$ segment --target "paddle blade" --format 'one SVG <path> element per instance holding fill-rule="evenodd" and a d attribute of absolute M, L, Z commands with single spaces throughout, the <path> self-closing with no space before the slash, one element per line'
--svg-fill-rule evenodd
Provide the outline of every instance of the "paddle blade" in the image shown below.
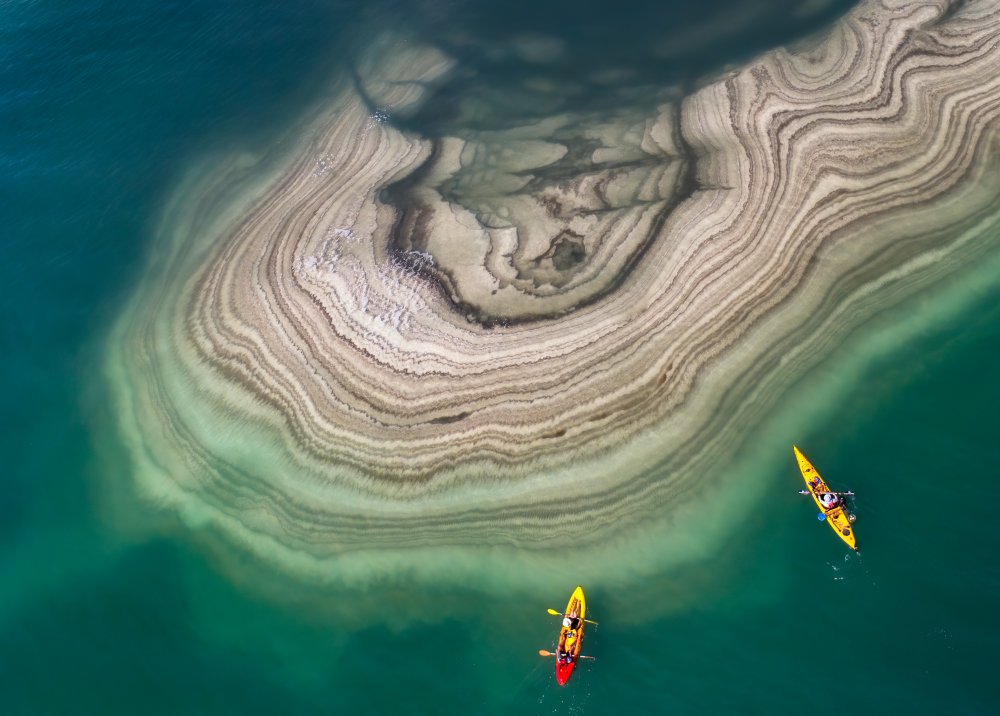
<path fill-rule="evenodd" d="M 546 650 L 539 650 L 538 653 L 540 656 L 547 657 L 555 656 L 555 654 Z"/>
<path fill-rule="evenodd" d="M 550 615 L 561 616 L 562 616 L 562 613 L 555 610 L 551 608 L 550 607 L 547 611 Z"/>

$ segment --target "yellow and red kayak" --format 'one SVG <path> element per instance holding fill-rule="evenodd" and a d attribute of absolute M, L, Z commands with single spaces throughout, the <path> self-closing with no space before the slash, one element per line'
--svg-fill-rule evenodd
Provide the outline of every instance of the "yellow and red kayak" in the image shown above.
<path fill-rule="evenodd" d="M 586 613 L 586 606 L 584 592 L 582 586 L 577 586 L 571 595 L 564 614 L 563 626 L 561 626 L 556 654 L 556 682 L 561 686 L 565 685 L 571 676 L 580 658 Z M 571 626 L 567 627 L 565 623 L 566 618 L 571 621 Z"/>
<path fill-rule="evenodd" d="M 858 551 L 855 535 L 852 527 L 850 514 L 845 510 L 843 500 L 835 507 L 828 509 L 823 505 L 819 498 L 821 494 L 832 492 L 813 466 L 797 447 L 793 445 L 793 450 L 800 470 L 808 490 L 820 511 L 825 517 L 827 522 L 839 537 L 854 550 Z"/>

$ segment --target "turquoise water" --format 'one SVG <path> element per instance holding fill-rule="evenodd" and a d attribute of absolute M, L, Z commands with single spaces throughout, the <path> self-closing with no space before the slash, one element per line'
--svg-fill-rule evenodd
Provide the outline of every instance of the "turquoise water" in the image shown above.
<path fill-rule="evenodd" d="M 566 689 L 558 690 L 537 648 L 551 648 L 553 625 L 544 608 L 561 606 L 572 585 L 555 584 L 534 603 L 484 602 L 486 620 L 436 619 L 433 604 L 463 594 L 386 594 L 373 587 L 356 621 L 312 610 L 279 608 L 240 590 L 192 540 L 123 536 L 107 518 L 98 456 L 114 448 L 100 424 L 99 345 L 117 308 L 140 273 L 160 209 L 183 171 L 212 149 L 266 141 L 318 94 L 351 47 L 364 42 L 355 22 L 404 21 L 436 41 L 456 26 L 480 38 L 518 30 L 553 33 L 570 40 L 574 62 L 589 62 L 599 46 L 609 63 L 637 63 L 629 42 L 609 43 L 604 34 L 652 26 L 662 14 L 608 14 L 600 3 L 552 4 L 548 12 L 530 12 L 531 5 L 444 2 L 360 4 L 315 1 L 219 3 L 21 2 L 0 5 L 0 283 L 3 415 L 0 521 L 0 711 L 13 714 L 342 713 L 788 713 L 996 713 L 1000 691 L 994 677 L 1000 571 L 991 499 L 976 479 L 993 477 L 1000 453 L 993 435 L 1000 388 L 995 369 L 1000 343 L 1000 281 L 963 313 L 873 362 L 856 382 L 843 388 L 821 424 L 793 436 L 829 479 L 857 491 L 862 557 L 850 556 L 794 492 L 799 480 L 789 453 L 785 471 L 773 476 L 773 500 L 749 514 L 719 554 L 676 573 L 646 575 L 678 609 L 647 619 L 649 594 L 621 594 L 587 584 L 591 609 L 602 626 L 588 635 L 587 649 L 597 657 Z M 643 68 L 684 85 L 709 70 L 824 23 L 829 14 L 796 24 L 765 18 L 661 65 Z M 367 612 L 406 597 L 427 604 L 427 621 L 397 625 L 387 605 L 378 619 Z M 677 27 L 725 16 L 737 3 L 717 1 L 669 16 Z M 483 66 L 489 87 L 466 88 L 459 79 L 441 94 L 502 88 L 520 69 L 515 65 Z M 418 119 L 426 127 L 447 126 L 450 116 L 427 109 Z M 564 102 L 587 102 L 587 87 Z M 498 124 L 531 112 L 524 105 Z"/>

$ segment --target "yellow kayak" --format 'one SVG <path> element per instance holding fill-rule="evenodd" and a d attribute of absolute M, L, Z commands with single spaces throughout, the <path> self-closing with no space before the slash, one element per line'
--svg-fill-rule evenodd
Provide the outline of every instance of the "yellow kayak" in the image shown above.
<path fill-rule="evenodd" d="M 820 499 L 820 495 L 832 492 L 806 457 L 801 453 L 797 447 L 793 445 L 793 450 L 801 473 L 809 491 L 821 513 L 825 515 L 826 521 L 841 539 L 854 550 L 858 551 L 850 513 L 845 510 L 843 499 L 839 500 L 837 504 L 831 508 L 825 507 Z"/>
<path fill-rule="evenodd" d="M 574 621 L 573 628 L 561 626 L 556 656 L 556 675 L 557 683 L 561 686 L 566 684 L 573 672 L 578 661 L 583 639 L 584 620 L 586 616 L 586 607 L 585 598 L 582 586 L 577 586 L 571 596 L 564 613 L 564 619 L 570 619 Z"/>

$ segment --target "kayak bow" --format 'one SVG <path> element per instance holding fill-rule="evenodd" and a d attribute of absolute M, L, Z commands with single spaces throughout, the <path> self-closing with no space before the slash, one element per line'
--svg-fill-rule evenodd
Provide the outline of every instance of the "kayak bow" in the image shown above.
<path fill-rule="evenodd" d="M 825 509 L 818 496 L 825 493 L 841 494 L 831 490 L 812 465 L 796 446 L 792 446 L 801 473 L 808 489 L 808 494 L 811 494 L 818 508 L 836 534 L 849 546 L 857 552 L 856 538 L 851 523 L 851 516 L 844 508 L 843 501 L 832 509 Z"/>

